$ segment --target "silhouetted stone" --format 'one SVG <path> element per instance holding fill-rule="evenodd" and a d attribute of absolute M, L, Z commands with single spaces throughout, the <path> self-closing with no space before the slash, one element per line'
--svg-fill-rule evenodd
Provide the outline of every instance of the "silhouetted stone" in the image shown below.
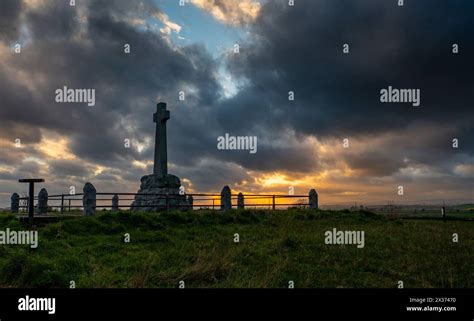
<path fill-rule="evenodd" d="M 181 185 L 178 177 L 174 175 L 168 174 L 167 165 L 167 146 L 166 123 L 170 118 L 170 113 L 166 108 L 166 103 L 161 102 L 157 104 L 157 111 L 153 116 L 153 120 L 156 124 L 154 164 L 153 174 L 141 177 L 141 183 L 140 188 L 137 194 L 134 201 L 131 205 L 131 211 L 137 211 L 154 212 L 172 209 L 177 209 L 184 210 L 188 208 L 187 205 L 186 195 L 182 195 L 179 193 Z M 164 194 L 162 195 L 149 195 L 151 194 Z"/>
<path fill-rule="evenodd" d="M 193 197 L 192 195 L 188 195 L 187 197 L 187 201 L 188 209 L 192 211 L 193 209 Z"/>
<path fill-rule="evenodd" d="M 44 188 L 42 188 L 38 194 L 38 198 L 37 211 L 38 214 L 46 214 L 48 209 L 48 193 L 46 189 Z"/>
<path fill-rule="evenodd" d="M 315 189 L 311 189 L 309 193 L 309 208 L 312 209 L 318 209 L 318 195 Z"/>
<path fill-rule="evenodd" d="M 221 210 L 226 211 L 230 210 L 232 209 L 231 198 L 231 190 L 229 186 L 224 186 L 224 187 L 221 192 Z"/>
<path fill-rule="evenodd" d="M 94 186 L 91 183 L 87 182 L 84 187 L 83 190 L 83 211 L 84 215 L 94 215 L 96 210 L 96 190 Z"/>
<path fill-rule="evenodd" d="M 15 193 L 13 193 L 11 197 L 11 212 L 14 213 L 18 213 L 19 211 L 19 204 L 20 198 L 19 194 Z"/>
<path fill-rule="evenodd" d="M 119 196 L 116 194 L 115 194 L 112 199 L 112 210 L 114 211 L 118 211 L 119 209 Z"/>
<path fill-rule="evenodd" d="M 244 196 L 241 192 L 238 194 L 237 203 L 237 209 L 244 209 L 245 205 L 244 207 Z"/>
<path fill-rule="evenodd" d="M 161 102 L 157 104 L 157 112 L 153 116 L 153 120 L 156 124 L 155 144 L 154 165 L 154 174 L 159 174 L 164 175 L 168 174 L 167 167 L 167 144 L 166 127 L 166 123 L 170 118 L 170 112 L 166 108 L 166 103 Z"/>

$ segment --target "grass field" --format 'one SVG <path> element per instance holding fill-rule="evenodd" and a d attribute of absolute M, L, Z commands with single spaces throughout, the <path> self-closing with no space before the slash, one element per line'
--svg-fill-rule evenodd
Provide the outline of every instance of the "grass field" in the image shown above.
<path fill-rule="evenodd" d="M 401 220 L 367 212 L 294 210 L 284 211 L 232 211 L 226 214 L 209 211 L 197 211 L 189 213 L 133 214 L 128 212 L 116 213 L 107 212 L 93 217 L 72 218 L 38 227 L 40 241 L 37 250 L 25 245 L 0 245 L 0 287 L 53 287 L 68 288 L 72 279 L 78 288 L 115 287 L 177 287 L 180 280 L 185 281 L 186 287 L 217 287 L 234 288 L 287 287 L 290 280 L 298 287 L 376 287 L 395 288 L 400 279 L 406 288 L 451 287 L 474 287 L 474 222 L 448 221 Z M 334 228 L 341 230 L 365 230 L 365 247 L 360 249 L 355 245 L 325 245 L 323 233 Z M 19 230 L 24 229 L 13 215 L 2 213 L 0 217 L 0 230 L 10 229 Z M 459 233 L 459 243 L 452 242 L 452 233 Z M 131 243 L 124 243 L 124 233 L 130 233 Z M 234 233 L 239 233 L 240 243 L 234 243 Z"/>

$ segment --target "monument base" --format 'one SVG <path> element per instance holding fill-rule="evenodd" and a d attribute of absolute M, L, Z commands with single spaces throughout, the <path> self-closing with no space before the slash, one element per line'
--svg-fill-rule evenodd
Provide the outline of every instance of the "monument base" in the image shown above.
<path fill-rule="evenodd" d="M 177 176 L 169 174 L 150 174 L 142 177 L 139 191 L 138 191 L 134 201 L 131 206 L 131 211 L 155 212 L 168 210 L 184 210 L 188 209 L 186 199 L 186 195 L 180 195 L 180 189 L 181 185 L 180 180 Z M 163 195 L 152 195 L 154 194 L 165 194 Z M 144 194 L 153 194 L 151 195 L 142 195 Z"/>

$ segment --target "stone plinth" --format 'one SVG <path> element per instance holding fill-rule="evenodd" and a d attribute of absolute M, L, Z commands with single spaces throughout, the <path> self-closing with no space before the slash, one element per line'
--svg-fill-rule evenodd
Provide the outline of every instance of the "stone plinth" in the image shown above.
<path fill-rule="evenodd" d="M 151 174 L 151 175 L 142 176 L 140 188 L 137 194 L 166 194 L 169 196 L 163 195 L 136 195 L 134 201 L 131 206 L 131 211 L 157 212 L 160 211 L 178 209 L 186 209 L 186 195 L 182 195 L 179 193 L 181 184 L 179 179 L 177 176 L 169 174 Z"/>

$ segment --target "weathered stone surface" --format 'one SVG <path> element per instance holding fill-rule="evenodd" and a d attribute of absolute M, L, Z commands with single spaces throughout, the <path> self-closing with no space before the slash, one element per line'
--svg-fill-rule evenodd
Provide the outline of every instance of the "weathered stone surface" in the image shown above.
<path fill-rule="evenodd" d="M 167 165 L 167 142 L 166 123 L 170 118 L 170 112 L 166 108 L 166 103 L 161 102 L 157 104 L 157 112 L 153 116 L 153 120 L 156 124 L 155 146 L 154 165 L 154 169 L 153 174 L 159 174 L 164 175 L 168 174 Z"/>
<path fill-rule="evenodd" d="M 241 192 L 238 194 L 237 203 L 237 209 L 243 209 L 245 208 L 244 201 L 244 196 Z"/>
<path fill-rule="evenodd" d="M 150 174 L 142 177 L 141 181 L 140 190 L 138 191 L 134 201 L 131 206 L 131 211 L 157 212 L 169 209 L 186 209 L 186 195 L 182 195 L 178 192 L 181 185 L 178 177 L 171 174 Z M 151 194 L 164 194 L 162 195 L 149 195 Z"/>
<path fill-rule="evenodd" d="M 224 186 L 224 187 L 221 192 L 221 210 L 226 211 L 230 210 L 232 209 L 231 198 L 231 190 L 229 186 Z"/>
<path fill-rule="evenodd" d="M 311 189 L 309 193 L 309 208 L 312 209 L 318 209 L 318 195 L 315 189 Z"/>
<path fill-rule="evenodd" d="M 83 211 L 84 215 L 94 215 L 96 210 L 96 190 L 94 186 L 91 183 L 87 182 L 84 187 L 83 190 Z"/>
<path fill-rule="evenodd" d="M 118 211 L 119 209 L 119 196 L 116 194 L 115 194 L 112 199 L 112 210 L 114 211 Z"/>
<path fill-rule="evenodd" d="M 13 193 L 11 197 L 11 212 L 14 213 L 18 213 L 19 211 L 19 204 L 20 198 L 19 194 L 15 193 Z"/>
<path fill-rule="evenodd" d="M 177 176 L 170 174 L 152 174 L 150 175 L 146 175 L 141 178 L 141 184 L 140 189 L 157 188 L 162 188 L 177 189 L 177 193 L 179 193 L 179 189 L 181 185 L 180 180 Z"/>
<path fill-rule="evenodd" d="M 46 189 L 44 188 L 42 188 L 38 194 L 38 198 L 37 211 L 38 214 L 46 214 L 48 209 L 48 193 Z"/>

